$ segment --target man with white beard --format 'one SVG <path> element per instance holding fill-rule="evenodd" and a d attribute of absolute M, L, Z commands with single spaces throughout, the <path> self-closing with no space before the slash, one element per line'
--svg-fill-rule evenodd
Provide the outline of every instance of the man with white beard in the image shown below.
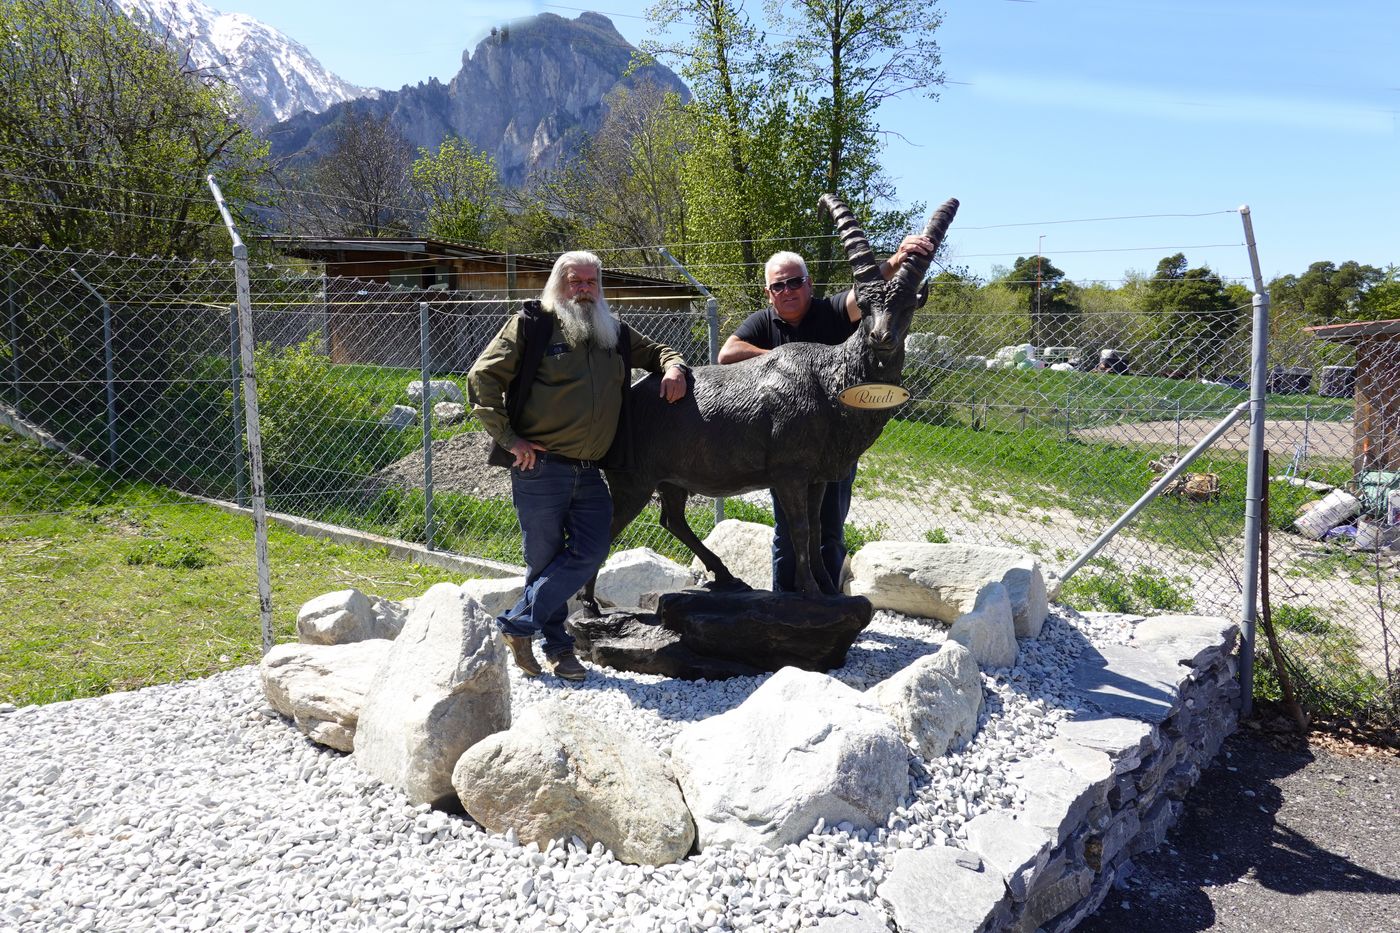
<path fill-rule="evenodd" d="M 473 413 L 497 443 L 489 462 L 511 468 L 512 500 L 521 525 L 524 556 L 528 571 L 525 590 L 518 602 L 497 620 L 518 667 L 529 677 L 543 673 L 530 644 L 536 633 L 542 636 L 546 658 L 557 677 L 583 681 L 587 672 L 574 654 L 573 639 L 564 628 L 567 602 L 598 570 L 609 549 L 612 503 L 600 469 L 615 439 L 632 366 L 663 374 L 659 392 L 670 403 L 687 394 L 687 368 L 680 354 L 641 335 L 620 322 L 609 309 L 600 287 L 601 261 L 591 252 L 573 251 L 559 257 L 538 301 L 529 303 L 506 322 L 469 371 L 468 384 Z"/>

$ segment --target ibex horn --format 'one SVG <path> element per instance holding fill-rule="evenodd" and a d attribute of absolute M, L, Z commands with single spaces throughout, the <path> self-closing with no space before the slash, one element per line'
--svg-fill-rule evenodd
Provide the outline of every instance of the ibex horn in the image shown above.
<path fill-rule="evenodd" d="M 819 202 L 832 219 L 841 238 L 842 243 L 852 267 L 854 280 L 863 283 L 877 283 L 883 281 L 878 264 L 865 233 L 846 204 L 833 194 L 823 194 Z"/>
<path fill-rule="evenodd" d="M 954 198 L 946 201 L 934 212 L 922 234 L 932 241 L 935 253 L 943 241 L 959 206 L 959 201 Z M 914 253 L 900 268 L 896 274 L 905 287 L 915 288 L 922 281 L 932 262 L 932 255 L 926 256 Z"/>

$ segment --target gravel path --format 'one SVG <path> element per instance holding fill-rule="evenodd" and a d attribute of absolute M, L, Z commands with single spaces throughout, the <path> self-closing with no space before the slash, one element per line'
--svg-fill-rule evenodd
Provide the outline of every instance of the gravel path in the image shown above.
<path fill-rule="evenodd" d="M 1017 668 L 984 676 L 986 706 L 979 734 L 963 751 L 928 763 L 912 758 L 910 793 L 885 827 L 870 833 L 837 825 L 775 851 L 740 847 L 720 849 L 657 869 L 620 864 L 607 852 L 566 840 L 543 851 L 485 831 L 467 819 L 408 805 L 401 795 L 360 774 L 348 756 L 311 744 L 264 705 L 254 668 L 240 668 L 207 679 L 0 713 L 0 928 L 8 930 L 446 930 L 450 929 L 683 931 L 705 929 L 789 930 L 872 900 L 895 847 L 959 840 L 962 825 L 980 811 L 1017 804 L 1006 776 L 1010 763 L 1041 748 L 1074 704 L 1067 671 L 1086 643 L 1122 643 L 1130 632 L 1122 617 L 1082 616 L 1056 609 L 1039 639 L 1025 643 Z M 653 676 L 606 671 L 570 692 L 570 701 L 664 749 L 684 723 L 734 707 L 761 682 L 761 677 L 692 684 Z M 881 611 L 853 649 L 840 679 L 863 689 L 939 646 L 945 629 Z M 512 673 L 513 702 L 518 710 L 567 688 L 551 677 L 525 682 Z"/>
<path fill-rule="evenodd" d="M 1306 440 L 1308 456 L 1346 460 L 1353 456 L 1354 422 L 1350 420 L 1340 422 L 1267 419 L 1265 429 L 1265 446 L 1272 451 L 1274 461 L 1281 467 Z M 1087 440 L 1106 440 L 1139 444 L 1178 445 L 1184 453 L 1217 426 L 1220 419 L 1184 419 L 1179 424 L 1173 420 L 1134 422 L 1074 430 L 1075 436 Z M 1246 418 L 1234 423 L 1215 443 L 1214 450 L 1248 451 L 1250 426 Z"/>

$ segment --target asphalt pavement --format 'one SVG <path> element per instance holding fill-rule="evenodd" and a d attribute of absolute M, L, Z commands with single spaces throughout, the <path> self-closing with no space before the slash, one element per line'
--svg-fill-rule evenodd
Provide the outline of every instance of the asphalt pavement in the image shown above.
<path fill-rule="evenodd" d="M 1400 933 L 1400 758 L 1394 749 L 1351 744 L 1328 736 L 1315 736 L 1307 743 L 1277 730 L 1277 723 L 1250 721 L 1229 739 L 1188 797 L 1184 814 L 1162 847 L 1135 860 L 1135 870 L 1077 930 L 1081 933 L 1182 933 L 1205 930 L 1242 933 Z"/>

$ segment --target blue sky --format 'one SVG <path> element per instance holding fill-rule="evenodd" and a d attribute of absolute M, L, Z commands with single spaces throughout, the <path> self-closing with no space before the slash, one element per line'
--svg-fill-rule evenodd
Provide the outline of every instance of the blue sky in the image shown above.
<path fill-rule="evenodd" d="M 1265 0 L 964 0 L 943 3 L 944 23 L 937 34 L 948 82 L 936 102 L 912 96 L 882 107 L 878 119 L 889 132 L 883 159 L 902 203 L 958 197 L 963 205 L 951 235 L 952 261 L 983 274 L 1039 249 L 1074 280 L 1117 282 L 1127 270 L 1151 271 L 1162 256 L 1184 251 L 1192 266 L 1206 264 L 1227 277 L 1248 280 L 1250 271 L 1238 206 L 1249 204 L 1264 276 L 1304 271 L 1310 262 L 1356 260 L 1383 267 L 1400 261 L 1400 2 Z M 329 68 L 356 84 L 394 88 L 434 76 L 446 81 L 490 27 L 543 10 L 570 18 L 587 8 L 608 15 L 634 45 L 646 37 L 645 3 L 629 0 L 570 4 L 422 1 L 389 18 L 382 4 L 351 0 L 215 0 L 217 9 L 251 14 L 302 42 Z"/>

